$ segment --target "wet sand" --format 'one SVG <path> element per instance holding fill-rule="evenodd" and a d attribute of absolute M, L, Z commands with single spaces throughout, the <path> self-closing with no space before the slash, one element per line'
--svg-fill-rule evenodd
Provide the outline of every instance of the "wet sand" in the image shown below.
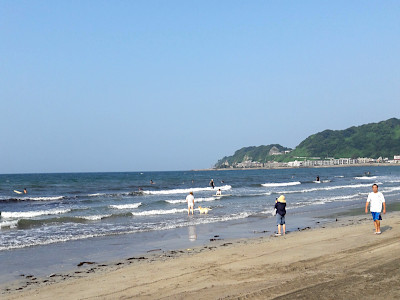
<path fill-rule="evenodd" d="M 218 236 L 207 245 L 195 248 L 170 251 L 153 251 L 141 256 L 130 257 L 125 260 L 104 265 L 86 263 L 69 274 L 53 274 L 45 278 L 21 276 L 21 280 L 1 291 L 1 299 L 190 299 L 350 299 L 400 299 L 400 212 L 393 212 L 384 215 L 382 223 L 382 235 L 375 235 L 372 221 L 369 214 L 362 216 L 346 216 L 333 223 L 314 229 L 307 228 L 279 237 L 269 236 L 238 240 L 220 240 Z"/>

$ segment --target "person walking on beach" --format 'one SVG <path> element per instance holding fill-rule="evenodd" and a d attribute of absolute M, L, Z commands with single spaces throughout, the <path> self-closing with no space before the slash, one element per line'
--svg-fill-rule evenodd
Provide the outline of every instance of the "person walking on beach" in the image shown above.
<path fill-rule="evenodd" d="M 276 212 L 276 218 L 278 229 L 277 237 L 281 235 L 281 226 L 283 235 L 285 235 L 286 227 L 285 223 L 286 207 L 286 202 L 285 197 L 286 196 L 282 195 L 276 200 L 275 206 Z"/>
<path fill-rule="evenodd" d="M 193 192 L 190 192 L 188 196 L 186 198 L 187 203 L 188 207 L 188 216 L 190 213 L 190 209 L 192 212 L 192 216 L 194 213 L 194 199 Z"/>
<path fill-rule="evenodd" d="M 373 183 L 372 187 L 372 191 L 374 192 L 369 193 L 366 203 L 365 208 L 365 213 L 368 213 L 368 206 L 370 203 L 370 212 L 371 212 L 374 223 L 375 229 L 375 234 L 381 234 L 380 225 L 380 220 L 382 220 L 381 214 L 382 208 L 383 205 L 383 214 L 386 214 L 386 206 L 385 199 L 382 193 L 378 191 L 378 185 Z"/>

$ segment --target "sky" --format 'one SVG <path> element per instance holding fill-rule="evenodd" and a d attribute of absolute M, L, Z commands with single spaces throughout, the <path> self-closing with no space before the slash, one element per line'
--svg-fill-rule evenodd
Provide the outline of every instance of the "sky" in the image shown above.
<path fill-rule="evenodd" d="M 327 129 L 338 130 L 400 116 L 400 1 L 152 1 L 0 1 L 0 173 L 96 172 L 185 170 L 210 168 L 223 156 L 231 155 L 242 147 L 275 144 L 293 148 L 310 135 Z"/>

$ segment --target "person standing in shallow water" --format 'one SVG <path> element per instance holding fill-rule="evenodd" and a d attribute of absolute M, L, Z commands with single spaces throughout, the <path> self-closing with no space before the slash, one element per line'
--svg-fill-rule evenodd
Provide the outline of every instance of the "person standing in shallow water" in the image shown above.
<path fill-rule="evenodd" d="M 280 236 L 281 234 L 281 226 L 283 235 L 285 235 L 286 227 L 285 223 L 286 207 L 286 202 L 285 197 L 286 196 L 282 195 L 276 200 L 275 207 L 277 213 L 276 214 L 276 220 L 278 228 L 278 232 L 277 235 Z"/>
<path fill-rule="evenodd" d="M 210 183 L 209 183 L 212 188 L 214 189 L 215 185 L 213 179 L 211 179 Z"/>
<path fill-rule="evenodd" d="M 383 205 L 383 214 L 386 214 L 386 206 L 385 199 L 382 193 L 378 191 L 378 185 L 373 183 L 372 188 L 373 192 L 369 193 L 366 203 L 365 208 L 365 213 L 368 213 L 368 206 L 370 203 L 370 212 L 371 212 L 374 223 L 375 229 L 375 234 L 381 234 L 380 225 L 380 220 L 382 220 L 381 215 L 382 207 Z"/>
<path fill-rule="evenodd" d="M 194 198 L 192 190 L 186 198 L 187 203 L 188 207 L 188 216 L 190 213 L 190 209 L 191 211 L 193 216 L 194 212 Z"/>

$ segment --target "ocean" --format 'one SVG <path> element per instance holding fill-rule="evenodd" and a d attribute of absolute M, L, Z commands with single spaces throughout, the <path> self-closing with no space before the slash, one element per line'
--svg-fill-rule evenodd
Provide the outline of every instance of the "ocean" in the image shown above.
<path fill-rule="evenodd" d="M 141 244 L 154 237 L 161 243 L 164 236 L 181 235 L 183 231 L 189 232 L 189 240 L 196 240 L 199 232 L 190 238 L 190 232 L 206 224 L 210 228 L 223 228 L 235 224 L 241 224 L 247 228 L 234 234 L 230 237 L 251 237 L 251 224 L 257 223 L 257 231 L 268 223 L 273 229 L 274 219 L 272 213 L 274 202 L 279 195 L 284 194 L 287 200 L 287 219 L 289 232 L 301 226 L 290 222 L 299 216 L 326 216 L 335 213 L 364 207 L 365 201 L 373 183 L 377 183 L 388 203 L 400 202 L 400 167 L 393 167 L 357 167 L 263 170 L 188 171 L 154 172 L 90 173 L 0 175 L 0 256 L 15 259 L 17 252 L 25 257 L 39 253 L 45 256 L 46 249 L 63 249 L 79 243 L 80 247 L 101 241 L 99 248 L 103 247 L 109 252 L 118 252 L 117 247 L 107 247 L 112 241 L 129 237 L 142 252 Z M 188 216 L 185 198 L 190 191 L 194 193 L 195 205 L 211 208 L 207 216 L 196 211 L 194 216 Z M 16 273 L 23 270 L 21 262 L 19 269 L 13 270 L 13 263 L 0 271 L 0 283 L 6 276 L 7 272 Z M 222 189 L 222 196 L 215 196 L 217 189 Z M 27 188 L 27 194 L 19 194 L 14 191 L 22 191 Z M 215 183 L 215 189 L 209 185 L 211 178 Z M 29 262 L 29 268 L 35 268 L 34 262 Z M 172 249 L 184 244 L 171 244 Z M 315 181 L 318 175 L 321 181 Z M 79 251 L 73 255 L 79 257 Z M 157 246 L 153 240 L 152 245 Z"/>

